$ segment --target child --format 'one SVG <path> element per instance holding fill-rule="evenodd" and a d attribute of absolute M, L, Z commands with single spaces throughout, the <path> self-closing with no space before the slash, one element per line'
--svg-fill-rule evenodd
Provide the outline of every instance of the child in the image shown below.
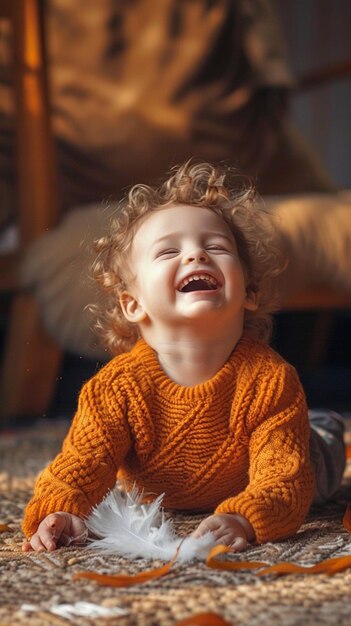
<path fill-rule="evenodd" d="M 109 234 L 98 242 L 99 257 L 94 274 L 109 295 L 105 313 L 99 320 L 99 327 L 113 353 L 130 350 L 111 360 L 100 372 L 84 385 L 80 395 L 78 409 L 60 454 L 37 479 L 33 500 L 27 506 L 23 527 L 27 540 L 23 550 L 52 550 L 69 542 L 80 542 L 87 537 L 84 518 L 115 484 L 117 473 L 127 486 L 135 485 L 155 496 L 165 492 L 164 505 L 172 509 L 209 513 L 196 529 L 195 537 L 211 529 L 218 541 L 243 551 L 251 543 L 282 539 L 295 533 L 304 521 L 316 491 L 316 467 L 320 466 L 326 475 L 319 485 L 321 473 L 318 469 L 319 502 L 327 498 L 339 486 L 344 464 L 341 421 L 334 413 L 317 413 L 320 435 L 313 430 L 313 463 L 309 455 L 310 431 L 304 392 L 294 369 L 267 345 L 274 302 L 272 284 L 279 267 L 267 214 L 255 203 L 252 189 L 238 191 L 238 178 L 229 186 L 230 175 L 208 164 L 187 163 L 175 169 L 171 177 L 158 189 L 136 185 L 119 208 Z"/>

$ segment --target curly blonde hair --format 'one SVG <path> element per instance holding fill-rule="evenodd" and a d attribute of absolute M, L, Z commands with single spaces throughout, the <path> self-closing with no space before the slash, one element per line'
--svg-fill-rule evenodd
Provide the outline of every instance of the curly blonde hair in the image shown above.
<path fill-rule="evenodd" d="M 128 267 L 126 262 L 139 221 L 149 213 L 178 204 L 210 209 L 222 217 L 230 228 L 234 236 L 247 281 L 247 290 L 258 295 L 258 310 L 245 312 L 244 330 L 263 341 L 269 341 L 272 323 L 271 314 L 276 308 L 277 302 L 273 280 L 281 270 L 279 254 L 274 241 L 274 227 L 271 217 L 261 202 L 256 202 L 256 194 L 250 180 L 232 169 L 187 160 L 185 164 L 172 168 L 170 175 L 158 188 L 140 184 L 132 187 L 125 199 L 120 202 L 110 225 L 109 233 L 94 243 L 98 255 L 93 267 L 93 277 L 97 280 L 105 295 L 104 302 L 91 308 L 96 316 L 95 328 L 113 355 L 129 350 L 140 335 L 137 326 L 129 323 L 124 316 L 119 301 L 119 296 L 126 288 L 128 280 Z"/>

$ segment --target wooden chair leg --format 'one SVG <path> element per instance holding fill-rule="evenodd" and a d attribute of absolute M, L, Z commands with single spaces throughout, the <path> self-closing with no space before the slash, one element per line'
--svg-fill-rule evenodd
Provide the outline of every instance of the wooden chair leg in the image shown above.
<path fill-rule="evenodd" d="M 13 417 L 32 416 L 38 417 L 44 414 L 52 398 L 61 361 L 61 350 L 56 343 L 45 331 L 42 326 L 37 303 L 32 295 L 28 293 L 20 293 L 14 297 L 10 319 L 10 326 L 8 330 L 3 363 L 0 416 L 1 421 L 5 422 Z"/>
<path fill-rule="evenodd" d="M 329 341 L 333 327 L 334 321 L 334 316 L 332 311 L 321 311 L 316 314 L 315 324 L 306 357 L 306 364 L 309 369 L 315 369 L 323 364 L 326 356 Z"/>
<path fill-rule="evenodd" d="M 0 288 L 14 291 L 13 302 L 4 357 L 3 372 L 0 381 L 1 392 L 0 415 L 3 423 L 12 417 L 39 416 L 46 411 L 52 398 L 61 357 L 61 350 L 42 328 L 37 305 L 32 295 L 19 292 L 20 287 L 17 279 L 18 265 L 21 254 L 34 239 L 56 225 L 59 216 L 57 178 L 53 133 L 51 127 L 51 110 L 49 101 L 47 67 L 45 55 L 45 25 L 44 12 L 46 3 L 42 0 L 0 0 L 0 15 L 11 22 L 11 31 L 13 91 L 16 111 L 17 163 L 19 216 L 18 221 L 20 240 L 19 257 L 8 259 L 6 280 L 0 280 Z"/>

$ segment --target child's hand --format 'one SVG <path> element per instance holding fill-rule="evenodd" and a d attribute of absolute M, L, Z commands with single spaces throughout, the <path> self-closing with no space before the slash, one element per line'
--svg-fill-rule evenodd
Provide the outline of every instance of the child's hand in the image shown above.
<path fill-rule="evenodd" d="M 239 514 L 226 514 L 214 514 L 204 519 L 193 533 L 192 537 L 199 537 L 211 531 L 215 538 L 217 543 L 222 543 L 232 547 L 234 551 L 240 552 L 246 550 L 250 542 L 255 539 L 255 532 L 250 522 L 243 516 Z"/>
<path fill-rule="evenodd" d="M 40 552 L 47 550 L 52 551 L 61 546 L 65 546 L 76 543 L 85 543 L 88 534 L 86 526 L 83 520 L 77 516 L 63 512 L 57 512 L 48 515 L 39 525 L 36 533 L 32 536 L 30 540 L 24 543 L 22 549 L 25 553 L 32 550 Z"/>

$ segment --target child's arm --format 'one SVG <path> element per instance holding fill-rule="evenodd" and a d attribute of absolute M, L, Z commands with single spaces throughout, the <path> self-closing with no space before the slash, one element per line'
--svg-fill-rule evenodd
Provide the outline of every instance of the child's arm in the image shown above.
<path fill-rule="evenodd" d="M 25 553 L 32 550 L 40 552 L 45 550 L 52 551 L 61 546 L 65 546 L 80 543 L 85 543 L 88 533 L 85 522 L 78 516 L 63 512 L 58 512 L 47 515 L 39 525 L 37 530 L 32 536 L 30 540 L 25 542 L 22 548 Z"/>
<path fill-rule="evenodd" d="M 231 547 L 233 551 L 240 552 L 246 550 L 251 542 L 255 541 L 255 532 L 250 522 L 243 516 L 239 514 L 215 514 L 206 518 L 201 522 L 192 535 L 195 538 L 200 537 L 210 531 L 211 531 L 217 543 L 222 543 Z"/>
<path fill-rule="evenodd" d="M 286 538 L 296 533 L 306 517 L 314 495 L 315 479 L 309 458 L 309 426 L 306 402 L 301 384 L 294 369 L 284 362 L 273 374 L 265 389 L 264 395 L 257 395 L 257 406 L 252 408 L 251 423 L 248 423 L 250 465 L 249 470 L 249 482 L 245 490 L 221 503 L 214 513 L 238 513 L 249 520 L 255 532 L 257 542 L 262 543 Z"/>
<path fill-rule="evenodd" d="M 123 404 L 123 397 L 113 393 L 109 387 L 105 392 L 97 376 L 84 386 L 81 392 L 77 411 L 68 434 L 64 442 L 62 450 L 50 465 L 42 471 L 36 483 L 33 497 L 27 506 L 23 523 L 23 530 L 26 537 L 31 540 L 32 536 L 36 534 L 40 523 L 51 513 L 64 512 L 83 519 L 115 484 L 117 471 L 131 445 L 131 438 Z"/>

